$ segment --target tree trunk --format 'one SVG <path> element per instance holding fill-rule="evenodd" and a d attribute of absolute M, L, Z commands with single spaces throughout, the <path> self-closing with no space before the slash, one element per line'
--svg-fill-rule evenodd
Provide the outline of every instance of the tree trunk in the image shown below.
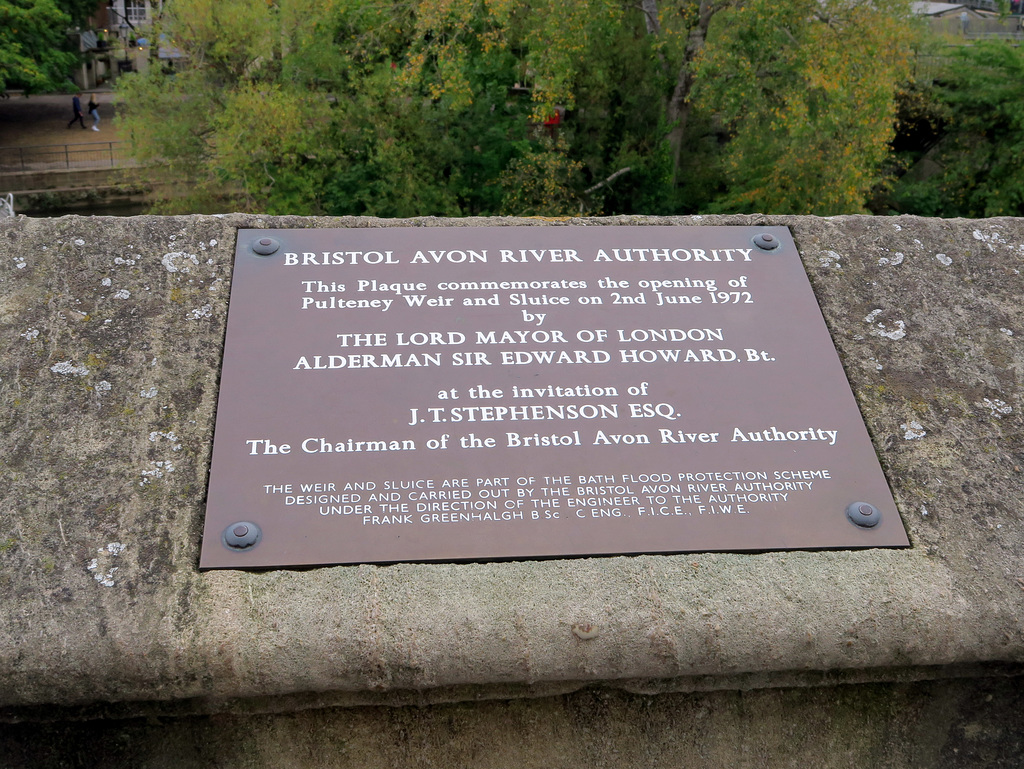
<path fill-rule="evenodd" d="M 659 35 L 661 30 L 658 15 L 657 0 L 642 0 L 641 6 L 645 19 L 647 33 L 651 35 Z"/>
<path fill-rule="evenodd" d="M 672 185 L 676 183 L 682 145 L 686 135 L 690 106 L 688 101 L 694 82 L 692 65 L 705 43 L 708 28 L 712 18 L 716 13 L 733 3 L 720 0 L 701 0 L 696 23 L 690 30 L 675 86 L 666 108 L 666 118 L 669 129 L 668 137 L 671 151 L 672 163 Z"/>

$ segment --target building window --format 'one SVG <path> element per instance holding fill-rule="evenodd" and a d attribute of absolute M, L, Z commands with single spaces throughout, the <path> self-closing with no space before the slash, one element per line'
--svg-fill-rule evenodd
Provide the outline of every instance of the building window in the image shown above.
<path fill-rule="evenodd" d="M 125 16 L 127 20 L 134 24 L 139 23 L 145 23 L 147 19 L 147 8 L 144 0 L 125 0 Z"/>

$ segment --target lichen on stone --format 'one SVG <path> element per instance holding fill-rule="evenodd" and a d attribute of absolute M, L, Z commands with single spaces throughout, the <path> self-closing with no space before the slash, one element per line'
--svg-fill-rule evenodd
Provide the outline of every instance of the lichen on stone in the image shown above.
<path fill-rule="evenodd" d="M 904 439 L 909 440 L 916 440 L 925 437 L 927 433 L 921 423 L 915 420 L 910 421 L 899 426 L 904 432 Z"/>
<path fill-rule="evenodd" d="M 51 366 L 50 370 L 56 373 L 65 375 L 87 376 L 90 372 L 88 368 L 84 366 L 76 366 L 70 361 L 63 361 Z"/>

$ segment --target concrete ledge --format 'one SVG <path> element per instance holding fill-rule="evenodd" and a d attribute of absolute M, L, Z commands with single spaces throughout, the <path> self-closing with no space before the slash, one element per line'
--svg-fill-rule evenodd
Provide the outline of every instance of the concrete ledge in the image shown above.
<path fill-rule="evenodd" d="M 396 767 L 506 767 L 557 769 L 590 766 L 644 769 L 651 767 L 739 767 L 804 766 L 832 768 L 947 769 L 984 766 L 988 769 L 1018 769 L 1021 755 L 1020 718 L 1024 695 L 1017 679 L 982 679 L 821 688 L 715 692 L 647 697 L 606 690 L 591 690 L 561 697 L 410 708 L 363 707 L 261 715 L 241 713 L 171 719 L 141 719 L 10 725 L 0 731 L 5 768 L 55 769 L 69 766 L 98 766 L 131 769 L 205 769 L 212 766 L 251 769 L 290 767 L 389 769 Z"/>
<path fill-rule="evenodd" d="M 287 696 L 295 707 L 366 703 L 387 704 L 550 694 L 595 684 L 644 691 L 786 686 L 839 680 L 896 681 L 970 674 L 978 664 L 1014 674 L 1024 663 L 1022 529 L 1022 425 L 1024 220 L 949 221 L 908 218 L 723 217 L 587 219 L 574 224 L 782 224 L 791 228 L 911 537 L 910 550 L 711 554 L 448 565 L 411 564 L 249 572 L 197 572 L 198 551 L 235 231 L 239 228 L 562 225 L 534 220 L 434 220 L 313 219 L 231 215 L 222 217 L 17 219 L 0 221 L 0 647 L 0 708 L 7 720 L 31 717 L 41 705 L 79 708 L 101 701 L 124 715 L 179 705 L 182 713 L 269 707 L 272 699 Z M 597 637 L 580 641 L 570 627 L 585 622 L 596 626 Z"/>

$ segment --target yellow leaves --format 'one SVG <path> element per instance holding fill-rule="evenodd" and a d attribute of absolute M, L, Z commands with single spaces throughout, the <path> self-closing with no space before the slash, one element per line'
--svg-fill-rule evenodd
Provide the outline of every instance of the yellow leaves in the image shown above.
<path fill-rule="evenodd" d="M 280 85 L 266 86 L 244 84 L 225 95 L 223 112 L 214 121 L 214 142 L 220 162 L 226 169 L 238 171 L 263 163 L 279 163 L 284 156 L 299 155 L 321 149 L 309 145 L 309 137 L 319 134 L 315 127 L 329 120 L 329 105 L 319 96 L 286 91 Z"/>
<path fill-rule="evenodd" d="M 581 0 L 572 3 L 550 0 L 418 0 L 414 7 L 414 37 L 400 81 L 407 88 L 419 83 L 433 99 L 441 100 L 452 109 L 458 110 L 469 106 L 473 99 L 468 78 L 469 51 L 475 47 L 487 54 L 511 48 L 525 52 L 524 64 L 529 73 L 535 119 L 549 114 L 555 104 L 574 106 L 576 84 L 587 65 L 587 52 L 603 36 L 608 35 L 621 23 L 623 12 L 621 5 L 613 0 Z"/>
<path fill-rule="evenodd" d="M 166 12 L 168 28 L 173 28 L 177 44 L 188 51 L 193 60 L 209 61 L 238 74 L 255 59 L 272 54 L 274 21 L 277 13 L 276 6 L 252 3 L 248 0 L 177 0 L 169 4 Z"/>
<path fill-rule="evenodd" d="M 439 77 L 439 82 L 430 83 L 431 95 L 436 99 L 443 99 L 452 110 L 461 110 L 471 105 L 473 100 L 473 92 L 466 73 L 466 57 L 464 49 L 453 47 L 447 47 L 439 51 L 437 58 L 437 70 Z"/>
<path fill-rule="evenodd" d="M 411 53 L 405 66 L 399 74 L 398 83 L 404 87 L 412 88 L 421 82 L 431 99 L 442 101 L 452 110 L 461 110 L 471 105 L 473 101 L 473 94 L 466 70 L 467 60 L 465 51 L 461 47 L 452 45 L 440 45 L 431 50 L 423 49 Z"/>
<path fill-rule="evenodd" d="M 414 36 L 399 82 L 408 89 L 421 83 L 431 98 L 442 101 L 450 109 L 463 110 L 472 104 L 473 96 L 467 72 L 469 46 L 476 40 L 485 52 L 489 52 L 504 46 L 506 42 L 504 26 L 516 6 L 514 0 L 494 0 L 488 3 L 477 0 L 421 0 L 415 5 Z"/>
<path fill-rule="evenodd" d="M 499 48 L 504 45 L 505 41 L 503 31 L 496 29 L 483 31 L 479 36 L 481 44 L 482 50 L 488 53 Z"/>
<path fill-rule="evenodd" d="M 406 63 L 399 73 L 398 78 L 398 84 L 405 88 L 410 88 L 414 86 L 423 75 L 423 71 L 426 61 L 426 51 L 417 51 L 410 54 Z"/>
<path fill-rule="evenodd" d="M 696 103 L 719 114 L 736 133 L 727 150 L 726 167 L 737 190 L 729 195 L 730 211 L 741 205 L 769 213 L 858 213 L 878 176 L 894 130 L 896 91 L 908 76 L 910 37 L 903 19 L 874 3 L 821 0 L 808 5 L 805 0 L 748 0 L 742 8 L 722 12 L 697 66 Z"/>
<path fill-rule="evenodd" d="M 499 178 L 499 183 L 503 190 L 502 212 L 509 215 L 521 215 L 530 214 L 550 217 L 569 216 L 591 213 L 575 191 L 581 186 L 583 164 L 569 158 L 555 146 L 550 146 L 544 151 L 533 153 L 513 160 Z"/>
<path fill-rule="evenodd" d="M 522 3 L 518 0 L 487 0 L 484 4 L 487 9 L 488 14 L 496 19 L 506 22 L 510 19 L 513 13 Z"/>

